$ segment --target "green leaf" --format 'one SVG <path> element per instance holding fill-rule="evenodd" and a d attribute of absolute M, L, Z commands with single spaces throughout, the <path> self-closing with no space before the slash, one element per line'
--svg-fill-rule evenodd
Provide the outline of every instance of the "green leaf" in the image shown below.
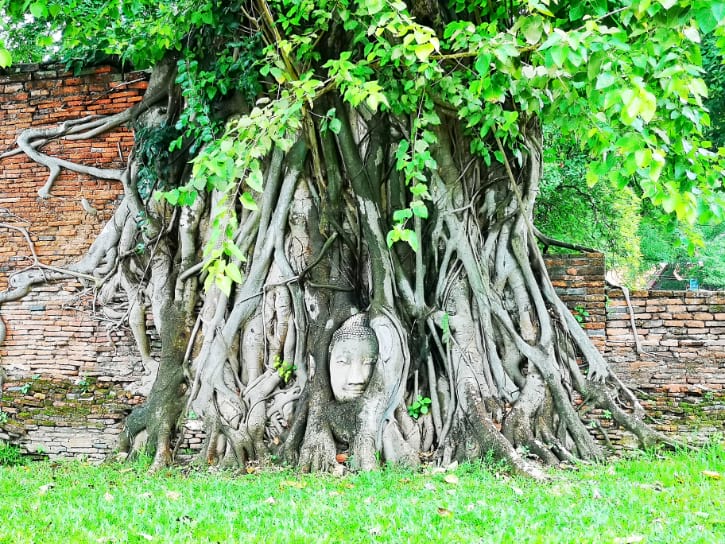
<path fill-rule="evenodd" d="M 714 17 L 717 21 L 721 21 L 725 20 L 725 2 L 721 1 L 713 0 L 710 3 L 710 9 Z"/>
<path fill-rule="evenodd" d="M 224 271 L 225 275 L 229 277 L 233 281 L 239 284 L 241 284 L 243 281 L 241 272 L 238 266 L 235 262 L 229 262 L 226 266 Z"/>
<path fill-rule="evenodd" d="M 381 11 L 385 4 L 385 0 L 367 0 L 361 4 L 363 4 L 366 10 L 368 15 L 373 15 Z"/>
<path fill-rule="evenodd" d="M 177 188 L 170 191 L 164 193 L 164 196 L 169 203 L 173 205 L 177 205 L 179 198 L 179 189 Z"/>
<path fill-rule="evenodd" d="M 263 190 L 263 175 L 260 169 L 256 168 L 250 171 L 246 181 L 248 186 L 253 190 L 261 193 Z"/>
<path fill-rule="evenodd" d="M 402 223 L 406 220 L 413 216 L 413 212 L 409 209 L 404 209 L 400 210 L 396 210 L 393 214 L 393 220 L 397 223 Z"/>
<path fill-rule="evenodd" d="M 695 12 L 695 18 L 703 34 L 709 34 L 716 28 L 718 24 L 718 20 L 715 15 L 712 9 L 705 8 L 701 8 Z"/>
<path fill-rule="evenodd" d="M 225 241 L 223 245 L 224 251 L 226 254 L 230 255 L 241 262 L 246 262 L 246 256 L 236 244 L 231 239 Z"/>
<path fill-rule="evenodd" d="M 557 67 L 563 67 L 564 63 L 566 60 L 568 53 L 568 48 L 563 45 L 554 45 L 550 50 L 551 57 Z"/>
<path fill-rule="evenodd" d="M 441 321 L 440 325 L 443 332 L 443 336 L 442 341 L 447 344 L 450 338 L 450 333 L 449 314 L 445 311 L 441 317 Z"/>
<path fill-rule="evenodd" d="M 491 55 L 487 53 L 480 53 L 477 58 L 474 65 L 476 70 L 479 74 L 488 74 L 490 70 Z"/>
<path fill-rule="evenodd" d="M 342 126 L 340 119 L 336 118 L 334 118 L 329 121 L 328 125 L 328 129 L 335 134 L 339 134 L 340 131 Z"/>
<path fill-rule="evenodd" d="M 229 297 L 231 292 L 232 282 L 231 278 L 225 275 L 216 275 L 215 280 L 215 285 L 224 293 L 226 297 Z"/>
<path fill-rule="evenodd" d="M 411 186 L 410 190 L 413 195 L 423 198 L 428 197 L 427 188 L 427 184 L 419 182 Z"/>
<path fill-rule="evenodd" d="M 185 190 L 186 191 L 180 191 L 178 203 L 182 206 L 192 206 L 195 202 L 198 195 L 198 191 L 194 190 L 189 191 Z"/>
<path fill-rule="evenodd" d="M 418 200 L 414 200 L 411 204 L 410 208 L 415 216 L 423 219 L 427 219 L 429 215 L 427 207 L 424 202 Z"/>
<path fill-rule="evenodd" d="M 419 244 L 417 236 L 414 230 L 407 229 L 403 229 L 400 234 L 400 239 L 408 243 L 412 250 L 417 253 L 419 248 Z"/>
<path fill-rule="evenodd" d="M 522 31 L 526 40 L 530 44 L 536 44 L 540 40 L 543 33 L 543 28 L 542 23 L 540 19 L 527 18 L 523 24 Z"/>
<path fill-rule="evenodd" d="M 250 210 L 254 211 L 258 209 L 258 206 L 253 196 L 248 192 L 244 192 L 240 197 L 240 202 L 244 208 Z"/>
<path fill-rule="evenodd" d="M 393 229 L 388 232 L 386 237 L 386 241 L 388 248 L 391 248 L 394 243 L 400 239 L 400 233 L 397 229 Z"/>
<path fill-rule="evenodd" d="M 35 2 L 29 6 L 29 10 L 32 16 L 37 19 L 44 18 L 47 14 L 47 10 L 45 4 L 40 2 Z"/>
<path fill-rule="evenodd" d="M 420 62 L 425 62 L 433 51 L 436 49 L 433 44 L 429 42 L 425 43 L 414 46 L 414 52 L 416 56 Z"/>
<path fill-rule="evenodd" d="M 612 73 L 608 72 L 601 72 L 597 78 L 595 88 L 596 90 L 600 90 L 609 87 L 615 83 L 616 79 Z"/>
<path fill-rule="evenodd" d="M 639 92 L 640 96 L 639 114 L 646 123 L 649 123 L 653 118 L 656 111 L 656 107 L 657 103 L 656 97 L 651 93 L 643 89 Z"/>
<path fill-rule="evenodd" d="M 1 47 L 0 48 L 0 68 L 5 68 L 11 65 L 12 61 L 12 58 L 9 52 L 5 49 Z"/>
<path fill-rule="evenodd" d="M 698 30 L 694 27 L 687 27 L 682 31 L 686 38 L 694 43 L 701 43 L 700 36 Z"/>
<path fill-rule="evenodd" d="M 678 0 L 658 0 L 661 5 L 667 10 L 671 8 L 676 5 Z"/>
<path fill-rule="evenodd" d="M 380 104 L 384 104 L 389 107 L 388 101 L 384 94 L 376 91 L 377 92 L 372 92 L 367 96 L 365 100 L 367 105 L 372 111 L 376 112 Z"/>
<path fill-rule="evenodd" d="M 652 153 L 650 149 L 644 148 L 646 149 L 639 149 L 635 151 L 635 161 L 638 168 L 646 168 L 651 163 L 652 157 Z"/>

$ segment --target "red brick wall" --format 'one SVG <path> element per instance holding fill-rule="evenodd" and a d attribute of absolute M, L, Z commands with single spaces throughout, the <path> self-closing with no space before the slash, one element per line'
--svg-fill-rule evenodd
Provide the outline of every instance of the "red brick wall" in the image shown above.
<path fill-rule="evenodd" d="M 630 298 L 642 353 L 636 353 L 633 331 L 629 319 L 630 313 L 621 290 L 609 289 L 607 309 L 607 342 L 605 355 L 621 378 L 639 391 L 646 409 L 656 427 L 663 431 L 684 435 L 695 435 L 702 438 L 709 434 L 725 431 L 725 292 L 687 291 L 634 291 Z"/>
<path fill-rule="evenodd" d="M 604 255 L 600 253 L 592 253 L 579 255 L 545 255 L 545 262 L 551 279 L 557 293 L 572 311 L 588 334 L 594 344 L 601 350 L 605 347 L 606 293 L 604 277 L 605 273 L 605 264 Z"/>
<path fill-rule="evenodd" d="M 89 245 L 111 215 L 122 189 L 119 182 L 96 179 L 64 170 L 56 181 L 50 199 L 40 199 L 37 194 L 48 178 L 48 169 L 32 161 L 23 153 L 0 160 L 0 222 L 29 225 L 38 255 L 45 264 L 63 265 L 77 259 Z M 144 73 L 120 74 L 108 67 L 96 68 L 81 76 L 75 76 L 58 66 L 25 65 L 0 75 L 0 153 L 13 149 L 18 135 L 26 128 L 48 126 L 90 115 L 107 115 L 123 111 L 140 100 L 147 85 Z M 108 168 L 121 168 L 133 144 L 133 136 L 127 128 L 120 128 L 110 133 L 92 140 L 66 141 L 53 141 L 41 150 L 45 153 L 93 166 Z M 0 289 L 7 287 L 7 274 L 31 263 L 28 258 L 30 252 L 21 234 L 1 229 L 0 234 Z M 79 204 L 82 196 L 97 210 L 96 216 L 85 213 Z"/>
<path fill-rule="evenodd" d="M 623 381 L 637 392 L 654 428 L 689 439 L 703 440 L 715 432 L 725 432 L 725 293 L 678 291 L 634 291 L 630 296 L 642 353 L 637 353 L 627 304 L 621 289 L 606 289 L 604 277 L 604 257 L 600 254 L 546 256 L 546 260 L 551 279 L 560 295 L 575 315 L 587 314 L 581 318 L 583 327 Z M 634 438 L 616 427 L 605 416 L 601 421 L 614 445 L 627 446 Z"/>
<path fill-rule="evenodd" d="M 0 426 L 0 438 L 17 440 L 33 452 L 36 446 L 53 455 L 83 454 L 99 458 L 114 448 L 121 421 L 129 406 L 141 399 L 131 394 L 142 370 L 129 334 L 92 310 L 92 293 L 77 282 L 65 281 L 38 288 L 22 300 L 2 304 L 0 310 L 9 334 L 0 349 L 0 364 L 8 375 L 0 408 L 9 420 Z M 0 159 L 0 222 L 27 228 L 42 264 L 61 266 L 79 260 L 111 216 L 123 189 L 119 182 L 98 179 L 63 170 L 51 190 L 51 197 L 43 200 L 37 194 L 48 178 L 48 169 L 34 162 L 22 153 Z M 77 76 L 56 65 L 23 65 L 0 72 L 0 154 L 13 149 L 18 135 L 28 127 L 46 127 L 90 115 L 108 115 L 124 111 L 141 100 L 147 85 L 147 73 L 139 72 L 122 74 L 108 66 L 90 69 Z M 87 165 L 104 168 L 123 168 L 134 141 L 130 130 L 123 127 L 91 140 L 54 140 L 41 149 L 45 153 Z M 9 275 L 32 264 L 30 248 L 21 233 L 0 227 L 0 290 L 7 288 Z M 80 205 L 82 196 L 96 209 L 96 214 L 86 213 Z M 93 383 L 84 396 L 78 394 L 82 383 Z"/>

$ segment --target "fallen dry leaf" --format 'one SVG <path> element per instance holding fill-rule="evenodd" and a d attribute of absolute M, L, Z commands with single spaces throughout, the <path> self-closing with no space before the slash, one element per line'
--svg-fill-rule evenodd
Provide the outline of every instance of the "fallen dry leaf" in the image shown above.
<path fill-rule="evenodd" d="M 447 517 L 452 516 L 453 512 L 446 508 L 442 507 L 438 507 L 437 510 L 438 514 L 443 517 Z"/>
<path fill-rule="evenodd" d="M 717 472 L 708 470 L 703 470 L 702 473 L 705 476 L 714 479 L 721 479 L 721 474 Z"/>
<path fill-rule="evenodd" d="M 166 497 L 170 500 L 176 501 L 177 500 L 181 497 L 181 493 L 174 491 L 166 491 Z"/>
<path fill-rule="evenodd" d="M 653 483 L 655 484 L 640 483 L 636 484 L 638 488 L 639 487 L 643 489 L 654 490 L 652 491 L 660 492 L 664 490 L 664 487 L 658 482 Z"/>
<path fill-rule="evenodd" d="M 45 484 L 39 487 L 39 491 L 41 495 L 46 493 L 55 486 L 55 484 L 51 482 L 52 483 Z"/>
<path fill-rule="evenodd" d="M 449 484 L 453 485 L 457 485 L 459 482 L 459 478 L 454 474 L 449 474 L 444 477 L 444 481 Z"/>

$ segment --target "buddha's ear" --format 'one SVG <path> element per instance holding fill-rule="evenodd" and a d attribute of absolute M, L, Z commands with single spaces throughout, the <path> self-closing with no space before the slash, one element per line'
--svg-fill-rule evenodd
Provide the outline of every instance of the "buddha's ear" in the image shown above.
<path fill-rule="evenodd" d="M 388 314 L 382 314 L 371 315 L 370 326 L 375 333 L 378 340 L 378 359 L 375 372 L 382 375 L 386 394 L 402 397 L 400 391 L 405 388 L 399 382 L 401 376 L 408 374 L 402 372 L 409 359 L 409 354 L 407 344 L 402 333 L 402 323 L 393 320 Z"/>

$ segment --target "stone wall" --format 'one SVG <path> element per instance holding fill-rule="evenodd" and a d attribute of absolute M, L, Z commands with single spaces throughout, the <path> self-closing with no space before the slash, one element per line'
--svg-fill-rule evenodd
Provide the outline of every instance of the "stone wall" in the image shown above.
<path fill-rule="evenodd" d="M 715 433 L 725 432 L 725 292 L 687 291 L 634 291 L 630 297 L 640 348 L 638 353 L 630 320 L 630 312 L 621 290 L 611 288 L 608 292 L 606 333 L 607 339 L 605 355 L 624 382 L 636 388 L 647 412 L 656 428 L 694 440 L 703 440 Z"/>
<path fill-rule="evenodd" d="M 574 255 L 545 255 L 546 266 L 553 284 L 561 299 L 565 302 L 597 348 L 603 350 L 606 343 L 606 288 L 604 279 L 605 271 L 604 255 L 600 253 Z"/>
<path fill-rule="evenodd" d="M 725 433 L 725 292 L 687 291 L 634 291 L 630 297 L 639 343 L 639 351 L 634 337 L 628 305 L 621 289 L 607 287 L 604 278 L 604 258 L 602 254 L 546 256 L 547 267 L 556 289 L 623 382 L 636 391 L 648 415 L 650 423 L 659 430 L 695 442 L 704 441 L 716 433 Z M 616 426 L 606 412 L 594 411 L 615 447 L 629 447 L 634 441 L 633 437 Z"/>
<path fill-rule="evenodd" d="M 144 376 L 130 336 L 124 328 L 93 309 L 93 293 L 79 282 L 65 281 L 41 287 L 19 301 L 2 304 L 0 315 L 7 327 L 7 338 L 0 348 L 0 363 L 6 375 L 0 406 L 0 439 L 14 440 L 33 453 L 39 450 L 55 455 L 86 455 L 99 459 L 115 447 L 123 416 L 143 397 L 133 394 Z M 146 72 L 121 73 L 105 65 L 74 75 L 58 65 L 23 65 L 0 72 L 0 156 L 0 214 L 0 290 L 6 289 L 12 274 L 33 264 L 31 249 L 22 232 L 8 227 L 26 228 L 41 263 L 61 267 L 79 259 L 111 216 L 123 190 L 119 182 L 98 179 L 64 170 L 55 182 L 49 198 L 38 197 L 48 177 L 48 169 L 22 154 L 7 154 L 14 149 L 17 136 L 25 129 L 48 127 L 90 115 L 109 115 L 123 111 L 142 99 L 148 80 Z M 95 167 L 123 168 L 133 143 L 133 134 L 125 127 L 91 140 L 53 140 L 41 150 L 48 154 Z M 81 199 L 91 206 L 84 209 Z"/>

